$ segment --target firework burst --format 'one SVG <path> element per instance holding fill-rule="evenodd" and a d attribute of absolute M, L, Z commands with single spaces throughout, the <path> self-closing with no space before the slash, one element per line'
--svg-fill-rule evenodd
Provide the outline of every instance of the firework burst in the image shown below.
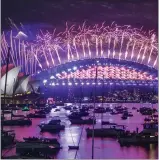
<path fill-rule="evenodd" d="M 10 37 L 8 41 L 4 32 L 1 37 L 1 47 L 2 63 L 4 65 L 7 54 L 7 47 L 10 46 L 11 48 L 11 62 L 16 66 L 21 66 L 23 71 L 27 74 L 34 74 L 40 69 L 42 70 L 71 61 L 90 58 L 90 59 L 99 58 L 107 58 L 132 61 L 150 66 L 157 69 L 158 48 L 157 50 L 157 37 L 153 31 L 145 32 L 141 29 L 133 28 L 127 25 L 123 26 L 118 26 L 113 23 L 109 26 L 106 26 L 103 22 L 101 25 L 87 26 L 85 22 L 80 26 L 71 25 L 70 28 L 66 22 L 66 28 L 64 32 L 56 33 L 54 29 L 53 33 L 47 31 L 45 32 L 40 31 L 36 36 L 35 40 L 31 42 L 26 39 L 21 39 L 13 35 L 12 31 L 10 31 Z"/>

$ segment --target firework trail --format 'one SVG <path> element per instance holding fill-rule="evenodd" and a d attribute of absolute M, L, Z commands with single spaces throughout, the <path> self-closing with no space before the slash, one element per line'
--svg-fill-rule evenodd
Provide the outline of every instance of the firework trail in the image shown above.
<path fill-rule="evenodd" d="M 104 57 L 111 58 L 122 60 L 134 61 L 138 63 L 142 63 L 148 65 L 152 67 L 157 68 L 157 57 L 158 53 L 157 44 L 157 37 L 153 31 L 145 32 L 140 29 L 133 28 L 127 25 L 123 26 L 118 26 L 114 23 L 111 24 L 111 26 L 106 26 L 103 22 L 101 25 L 97 24 L 93 26 L 87 26 L 85 22 L 80 26 L 74 26 L 76 25 L 69 26 L 66 22 L 66 28 L 64 32 L 56 33 L 56 28 L 52 33 L 47 31 L 45 32 L 40 31 L 32 42 L 26 39 L 15 38 L 10 30 L 10 37 L 7 41 L 7 36 L 3 33 L 1 36 L 1 49 L 2 61 L 4 64 L 7 54 L 7 47 L 10 46 L 11 48 L 11 62 L 16 66 L 20 65 L 25 73 L 30 74 L 36 73 L 39 69 L 42 70 L 48 68 L 71 61 L 75 60 L 91 58 L 106 58 Z M 14 25 L 17 29 L 18 33 L 19 32 L 18 28 Z"/>

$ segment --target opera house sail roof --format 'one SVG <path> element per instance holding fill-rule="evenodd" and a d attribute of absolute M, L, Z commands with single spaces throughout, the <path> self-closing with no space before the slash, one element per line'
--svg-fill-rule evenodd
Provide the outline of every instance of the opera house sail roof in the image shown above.
<path fill-rule="evenodd" d="M 2 76 L 0 80 L 1 86 L 1 95 L 4 95 L 5 89 L 5 84 L 6 74 L 7 76 L 6 91 L 6 95 L 8 96 L 12 96 L 18 94 L 25 94 L 27 92 L 34 92 L 35 89 L 33 89 L 35 84 L 32 84 L 32 82 L 29 82 L 30 78 L 30 76 L 28 75 L 22 75 L 24 74 L 20 72 L 21 68 L 20 66 L 16 67 L 12 66 L 14 65 L 9 64 L 8 75 L 6 73 L 6 66 L 2 66 L 1 70 L 1 74 Z M 39 86 L 39 82 L 37 85 L 36 83 L 36 88 L 40 87 Z"/>

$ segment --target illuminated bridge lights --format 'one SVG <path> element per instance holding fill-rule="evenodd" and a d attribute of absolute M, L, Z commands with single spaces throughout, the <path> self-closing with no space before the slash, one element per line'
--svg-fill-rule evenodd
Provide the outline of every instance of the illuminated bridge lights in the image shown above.
<path fill-rule="evenodd" d="M 140 85 L 138 86 L 157 86 L 157 81 L 153 82 L 144 81 L 138 80 L 133 82 L 128 80 L 124 81 L 118 80 L 111 81 L 107 80 L 106 82 L 104 81 L 105 82 L 99 81 L 97 81 L 97 83 L 87 80 L 85 82 L 84 80 L 80 82 L 76 82 L 72 80 L 71 79 L 71 83 L 70 80 L 68 81 L 63 82 L 59 81 L 55 83 L 56 82 L 50 82 L 49 85 L 54 86 L 95 86 L 93 85 L 102 86 L 104 85 L 109 86 L 114 86 L 116 85 L 125 86 L 129 85 L 134 86 Z M 46 85 L 46 83 L 43 84 Z"/>
<path fill-rule="evenodd" d="M 72 79 L 70 78 L 79 79 L 95 79 L 96 77 L 96 68 L 97 67 L 97 77 L 99 79 L 113 79 L 130 80 L 153 80 L 157 77 L 154 77 L 146 72 L 137 71 L 137 70 L 129 68 L 117 66 L 97 66 L 96 67 L 91 67 L 87 67 L 87 69 L 76 69 L 76 71 L 68 72 L 70 73 L 64 73 L 66 74 L 60 73 L 56 74 L 57 79 Z"/>

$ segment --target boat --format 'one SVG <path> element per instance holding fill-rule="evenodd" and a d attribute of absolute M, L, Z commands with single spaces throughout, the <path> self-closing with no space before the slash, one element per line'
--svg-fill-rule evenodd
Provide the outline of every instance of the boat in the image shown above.
<path fill-rule="evenodd" d="M 82 116 L 83 115 L 78 113 L 80 112 L 72 112 L 69 116 L 68 114 L 68 118 L 71 119 L 80 119 Z"/>
<path fill-rule="evenodd" d="M 43 132 L 58 132 L 65 129 L 65 126 L 60 124 L 52 124 L 54 125 L 46 124 L 37 125 L 40 127 L 42 133 Z"/>
<path fill-rule="evenodd" d="M 118 141 L 122 147 L 123 146 L 138 145 L 156 144 L 158 144 L 158 123 L 154 122 L 152 123 L 144 123 L 143 126 L 143 132 L 142 130 L 139 134 L 138 132 L 138 128 L 136 132 L 130 133 L 130 132 L 119 136 Z"/>
<path fill-rule="evenodd" d="M 59 119 L 52 119 L 48 124 L 44 124 L 44 123 L 39 125 L 39 126 L 41 130 L 41 132 L 47 131 L 50 132 L 58 132 L 65 129 L 65 126 L 60 124 L 61 122 L 61 120 Z"/>
<path fill-rule="evenodd" d="M 133 116 L 133 114 L 127 111 L 124 111 L 123 114 L 124 116 L 131 117 Z"/>
<path fill-rule="evenodd" d="M 51 113 L 50 112 L 52 109 L 52 107 L 46 107 L 41 110 L 43 110 L 47 113 Z"/>
<path fill-rule="evenodd" d="M 154 118 L 158 118 L 158 115 L 153 115 Z"/>
<path fill-rule="evenodd" d="M 108 124 L 106 125 L 110 127 L 106 128 L 98 128 L 94 129 L 94 137 L 118 137 L 120 135 L 125 133 L 125 126 L 121 125 L 114 125 Z M 91 137 L 93 132 L 93 129 L 88 128 L 86 129 L 87 137 Z"/>
<path fill-rule="evenodd" d="M 120 113 L 113 111 L 112 111 L 109 113 L 112 115 L 116 115 Z"/>
<path fill-rule="evenodd" d="M 70 119 L 71 124 L 93 124 L 93 118 L 84 119 L 80 118 L 78 119 Z M 94 124 L 96 124 L 96 118 L 94 121 Z"/>
<path fill-rule="evenodd" d="M 23 115 L 16 115 L 12 114 L 12 117 L 26 117 Z"/>
<path fill-rule="evenodd" d="M 105 111 L 106 109 L 106 112 L 112 112 L 114 110 L 109 107 L 106 107 Z"/>
<path fill-rule="evenodd" d="M 5 130 L 1 131 L 1 145 L 2 149 L 6 148 L 6 147 L 11 145 L 15 143 L 15 134 L 13 130 L 7 131 L 3 131 Z"/>
<path fill-rule="evenodd" d="M 133 117 L 133 114 L 132 113 L 128 113 L 127 117 L 128 116 L 129 117 Z"/>
<path fill-rule="evenodd" d="M 74 106 L 73 109 L 73 110 L 77 110 L 78 108 Z"/>
<path fill-rule="evenodd" d="M 68 146 L 70 150 L 71 149 L 79 150 L 79 146 Z"/>
<path fill-rule="evenodd" d="M 97 108 L 96 107 L 94 112 L 97 113 L 106 113 L 106 110 L 104 108 L 100 107 Z"/>
<path fill-rule="evenodd" d="M 48 110 L 39 110 L 34 112 L 37 114 L 43 114 L 41 115 L 47 114 L 51 111 Z"/>
<path fill-rule="evenodd" d="M 29 137 L 27 138 L 23 138 L 24 141 L 29 143 L 33 143 L 33 142 L 37 143 L 52 144 L 57 148 L 61 149 L 62 147 L 61 148 L 60 144 L 56 138 L 45 138 L 33 137 Z"/>
<path fill-rule="evenodd" d="M 38 114 L 34 113 L 36 114 L 31 113 L 26 116 L 29 118 L 46 118 L 46 115 L 44 114 Z"/>
<path fill-rule="evenodd" d="M 89 105 L 88 107 L 89 109 L 93 109 L 95 107 L 93 105 Z"/>
<path fill-rule="evenodd" d="M 84 106 L 78 110 L 81 112 L 89 111 L 89 108 Z M 77 108 L 76 107 L 76 109 L 77 109 Z"/>
<path fill-rule="evenodd" d="M 102 125 L 109 125 L 107 124 L 112 125 L 118 125 L 115 123 L 111 123 L 108 121 L 102 121 L 102 123 L 101 121 Z"/>
<path fill-rule="evenodd" d="M 52 144 L 39 143 L 33 142 L 16 142 L 16 153 L 20 154 L 21 155 L 34 151 L 34 154 L 39 153 L 39 152 L 45 154 L 50 154 L 52 155 L 56 153 L 61 149 L 59 148 L 57 148 Z"/>
<path fill-rule="evenodd" d="M 28 125 L 32 125 L 32 121 L 29 119 L 27 119 L 23 118 L 23 119 L 9 120 L 4 120 L 0 123 L 2 123 L 2 125 L 7 126 L 21 126 Z"/>
<path fill-rule="evenodd" d="M 38 152 L 34 153 L 36 152 L 30 152 L 32 151 L 25 153 L 24 153 L 20 155 L 6 156 L 4 157 L 3 155 L 2 159 L 52 159 L 49 155 L 40 153 Z"/>
<path fill-rule="evenodd" d="M 65 106 L 64 109 L 67 110 L 71 110 L 73 108 L 70 106 Z"/>
<path fill-rule="evenodd" d="M 60 109 L 55 109 L 54 113 L 55 112 L 60 111 Z"/>
<path fill-rule="evenodd" d="M 59 118 L 55 118 L 55 116 L 53 119 L 49 121 L 48 125 L 59 124 L 61 123 L 61 120 Z"/>
<path fill-rule="evenodd" d="M 89 113 L 86 111 L 79 111 L 81 112 L 77 112 L 80 116 L 84 117 L 85 116 L 89 116 Z"/>
<path fill-rule="evenodd" d="M 144 121 L 149 122 L 152 120 L 149 118 L 144 118 Z"/>
<path fill-rule="evenodd" d="M 34 105 L 30 107 L 33 109 L 39 109 L 39 107 L 38 106 L 34 106 Z"/>
<path fill-rule="evenodd" d="M 122 115 L 121 119 L 124 120 L 126 120 L 128 117 L 126 115 Z"/>
<path fill-rule="evenodd" d="M 2 114 L 8 114 L 13 113 L 9 110 L 4 110 L 3 109 Z"/>
<path fill-rule="evenodd" d="M 60 124 L 61 122 L 60 117 L 58 116 L 54 116 L 47 124 L 49 125 Z"/>

